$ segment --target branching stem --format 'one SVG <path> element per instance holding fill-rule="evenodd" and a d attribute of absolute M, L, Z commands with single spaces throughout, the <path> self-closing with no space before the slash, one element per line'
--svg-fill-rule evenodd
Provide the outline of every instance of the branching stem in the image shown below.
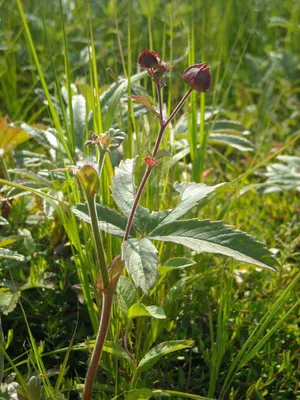
<path fill-rule="evenodd" d="M 124 237 L 124 241 L 128 240 L 130 229 L 131 229 L 135 213 L 145 186 L 153 168 L 153 166 L 147 165 L 144 175 L 137 191 L 137 194 L 132 208 L 130 213 L 125 231 Z M 164 132 L 168 125 L 172 120 L 183 105 L 194 89 L 190 88 L 180 101 L 166 121 L 161 120 L 161 127 L 156 140 L 152 153 L 152 157 L 155 157 L 157 153 L 163 137 Z M 162 94 L 161 93 L 161 89 L 157 83 L 158 93 Z M 161 96 L 162 95 L 158 96 L 159 102 L 161 102 Z"/>

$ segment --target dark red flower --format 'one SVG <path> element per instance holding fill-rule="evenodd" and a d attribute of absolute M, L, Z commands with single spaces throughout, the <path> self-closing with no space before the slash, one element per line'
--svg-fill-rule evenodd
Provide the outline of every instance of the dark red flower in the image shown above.
<path fill-rule="evenodd" d="M 158 67 L 161 62 L 161 61 L 159 58 L 157 53 L 151 50 L 145 49 L 139 56 L 138 61 L 138 65 L 145 69 L 149 69 Z"/>
<path fill-rule="evenodd" d="M 186 83 L 195 90 L 201 92 L 205 92 L 208 90 L 212 83 L 212 79 L 209 66 L 205 63 L 199 63 L 201 64 L 196 64 L 186 68 L 182 76 L 182 78 L 185 82 Z"/>

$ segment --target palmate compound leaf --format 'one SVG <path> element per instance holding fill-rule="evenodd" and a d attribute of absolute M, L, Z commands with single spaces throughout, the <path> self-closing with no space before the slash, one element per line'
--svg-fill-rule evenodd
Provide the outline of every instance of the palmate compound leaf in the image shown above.
<path fill-rule="evenodd" d="M 131 211 L 136 195 L 136 189 L 134 181 L 134 176 L 133 174 L 137 156 L 133 159 L 127 159 L 121 161 L 119 167 L 115 167 L 115 175 L 112 179 L 113 185 L 111 188 L 112 195 L 116 203 L 125 216 L 128 217 Z M 147 221 L 150 214 L 148 210 L 138 205 L 135 215 L 134 219 L 133 224 L 138 230 L 143 231 L 145 221 Z"/>
<path fill-rule="evenodd" d="M 267 268 L 276 271 L 278 263 L 277 261 L 263 243 L 259 242 L 253 237 L 241 231 L 237 230 L 231 226 L 225 225 L 220 221 L 200 220 L 193 219 L 187 220 L 177 221 L 159 226 L 149 234 L 149 238 L 155 240 L 178 243 L 187 247 L 200 253 L 205 252 L 214 253 L 228 256 L 242 262 L 256 265 L 260 267 Z"/>
<path fill-rule="evenodd" d="M 132 277 L 136 287 L 140 287 L 145 294 L 149 294 L 150 289 L 154 286 L 156 279 L 158 276 L 157 264 L 158 264 L 157 252 L 158 252 L 156 248 L 148 238 L 143 238 L 141 239 L 129 239 L 122 244 L 121 256 L 125 263 L 127 271 Z"/>

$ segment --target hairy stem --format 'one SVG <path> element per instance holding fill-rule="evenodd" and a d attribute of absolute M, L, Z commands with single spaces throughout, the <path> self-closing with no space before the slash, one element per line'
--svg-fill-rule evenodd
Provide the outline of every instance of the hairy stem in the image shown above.
<path fill-rule="evenodd" d="M 190 88 L 180 101 L 173 111 L 169 117 L 162 125 L 156 140 L 152 154 L 153 157 L 155 157 L 159 148 L 165 129 L 175 116 L 176 115 L 192 92 L 193 90 L 194 89 Z"/>
<path fill-rule="evenodd" d="M 103 293 L 102 306 L 101 318 L 93 352 L 92 355 L 87 373 L 85 383 L 83 394 L 83 400 L 91 400 L 92 389 L 100 358 L 103 350 L 103 348 L 107 334 L 110 320 L 114 294 L 110 292 Z"/>
<path fill-rule="evenodd" d="M 136 210 L 142 194 L 153 167 L 148 165 L 141 182 L 137 191 L 137 194 L 132 208 L 127 223 L 124 236 L 124 241 L 128 240 L 130 230 L 132 226 L 133 221 Z M 190 88 L 180 101 L 171 114 L 168 119 L 164 123 L 161 119 L 161 127 L 156 140 L 152 153 L 152 157 L 155 157 L 157 153 L 162 140 L 165 129 L 172 120 L 183 105 L 192 92 L 193 89 Z M 157 93 L 161 93 L 160 88 Z"/>

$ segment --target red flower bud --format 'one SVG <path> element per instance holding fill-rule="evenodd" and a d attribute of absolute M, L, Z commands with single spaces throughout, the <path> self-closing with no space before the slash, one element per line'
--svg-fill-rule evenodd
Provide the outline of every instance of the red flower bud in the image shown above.
<path fill-rule="evenodd" d="M 157 53 L 151 50 L 145 49 L 139 56 L 138 61 L 138 65 L 143 68 L 145 69 L 149 69 L 153 68 L 158 67 L 161 61 L 159 58 Z"/>
<path fill-rule="evenodd" d="M 185 82 L 186 83 L 195 90 L 201 92 L 206 92 L 209 88 L 211 86 L 212 80 L 209 67 L 206 63 L 199 63 L 201 64 L 196 64 L 186 68 L 182 76 L 182 78 Z"/>
<path fill-rule="evenodd" d="M 158 57 L 158 53 L 155 53 L 157 52 L 151 50 L 145 49 L 140 55 L 138 59 L 138 65 L 147 71 L 152 78 L 155 79 L 161 79 L 166 72 L 173 68 L 168 66 L 165 62 Z"/>
<path fill-rule="evenodd" d="M 150 167 L 153 167 L 159 164 L 159 160 L 153 159 L 155 158 L 148 157 L 147 156 L 144 160 L 146 164 Z"/>

